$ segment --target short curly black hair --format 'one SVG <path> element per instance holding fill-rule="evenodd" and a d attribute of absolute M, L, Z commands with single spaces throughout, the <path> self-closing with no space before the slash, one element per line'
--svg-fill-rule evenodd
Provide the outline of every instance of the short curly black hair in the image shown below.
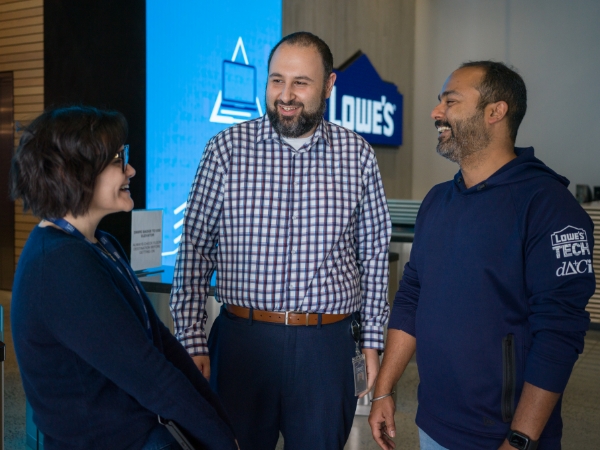
<path fill-rule="evenodd" d="M 46 219 L 64 217 L 68 212 L 76 217 L 86 213 L 92 200 L 97 177 L 113 159 L 116 153 L 125 142 L 128 134 L 128 125 L 124 115 L 115 111 L 104 111 L 88 106 L 72 106 L 47 110 L 26 127 L 11 162 L 10 179 L 11 195 L 13 199 L 22 199 L 25 212 L 30 209 L 35 216 Z"/>

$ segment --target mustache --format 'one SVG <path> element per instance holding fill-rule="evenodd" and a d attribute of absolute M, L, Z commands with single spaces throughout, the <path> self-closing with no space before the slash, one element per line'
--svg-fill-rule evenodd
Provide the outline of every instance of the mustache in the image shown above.
<path fill-rule="evenodd" d="M 295 101 L 283 102 L 282 100 L 279 99 L 275 100 L 274 105 L 275 106 L 281 105 L 282 106 L 291 106 L 304 107 L 304 104 L 300 102 Z"/>
<path fill-rule="evenodd" d="M 436 120 L 434 124 L 434 125 L 436 128 L 444 126 L 444 127 L 448 127 L 448 128 L 452 129 L 451 125 L 447 122 L 440 120 Z"/>

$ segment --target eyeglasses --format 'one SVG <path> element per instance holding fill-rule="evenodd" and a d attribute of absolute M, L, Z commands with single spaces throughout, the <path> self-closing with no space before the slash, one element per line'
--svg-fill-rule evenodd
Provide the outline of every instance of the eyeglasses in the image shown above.
<path fill-rule="evenodd" d="M 127 144 L 125 145 L 124 145 L 122 150 L 120 150 L 115 154 L 114 159 L 118 159 L 120 158 L 122 162 L 122 169 L 123 173 L 125 173 L 129 158 L 129 145 Z"/>

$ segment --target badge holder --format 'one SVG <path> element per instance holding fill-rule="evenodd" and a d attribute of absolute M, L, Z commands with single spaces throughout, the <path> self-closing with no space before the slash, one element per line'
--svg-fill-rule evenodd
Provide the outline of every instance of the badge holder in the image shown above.
<path fill-rule="evenodd" d="M 354 319 L 351 324 L 351 332 L 356 345 L 355 350 L 355 355 L 352 359 L 355 390 L 356 396 L 366 391 L 368 386 L 367 381 L 367 376 L 365 356 L 360 350 L 360 333 L 361 325 Z"/>

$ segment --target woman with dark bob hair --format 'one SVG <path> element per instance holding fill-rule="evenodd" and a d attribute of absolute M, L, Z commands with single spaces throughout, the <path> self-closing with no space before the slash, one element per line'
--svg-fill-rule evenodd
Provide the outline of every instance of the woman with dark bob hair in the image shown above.
<path fill-rule="evenodd" d="M 164 425 L 159 424 L 158 416 L 174 421 L 195 441 L 198 447 L 221 450 L 238 448 L 230 423 L 218 399 L 185 350 L 160 321 L 127 261 L 123 250 L 112 236 L 97 229 L 98 223 L 106 214 L 132 210 L 133 204 L 129 191 L 129 180 L 136 172 L 128 163 L 127 122 L 120 113 L 100 110 L 90 107 L 71 107 L 46 111 L 26 128 L 12 162 L 11 173 L 12 196 L 43 220 L 32 232 L 20 257 L 13 288 L 11 318 L 14 343 L 26 394 L 34 413 L 34 420 L 43 434 L 45 450 L 65 449 L 181 449 Z"/>

